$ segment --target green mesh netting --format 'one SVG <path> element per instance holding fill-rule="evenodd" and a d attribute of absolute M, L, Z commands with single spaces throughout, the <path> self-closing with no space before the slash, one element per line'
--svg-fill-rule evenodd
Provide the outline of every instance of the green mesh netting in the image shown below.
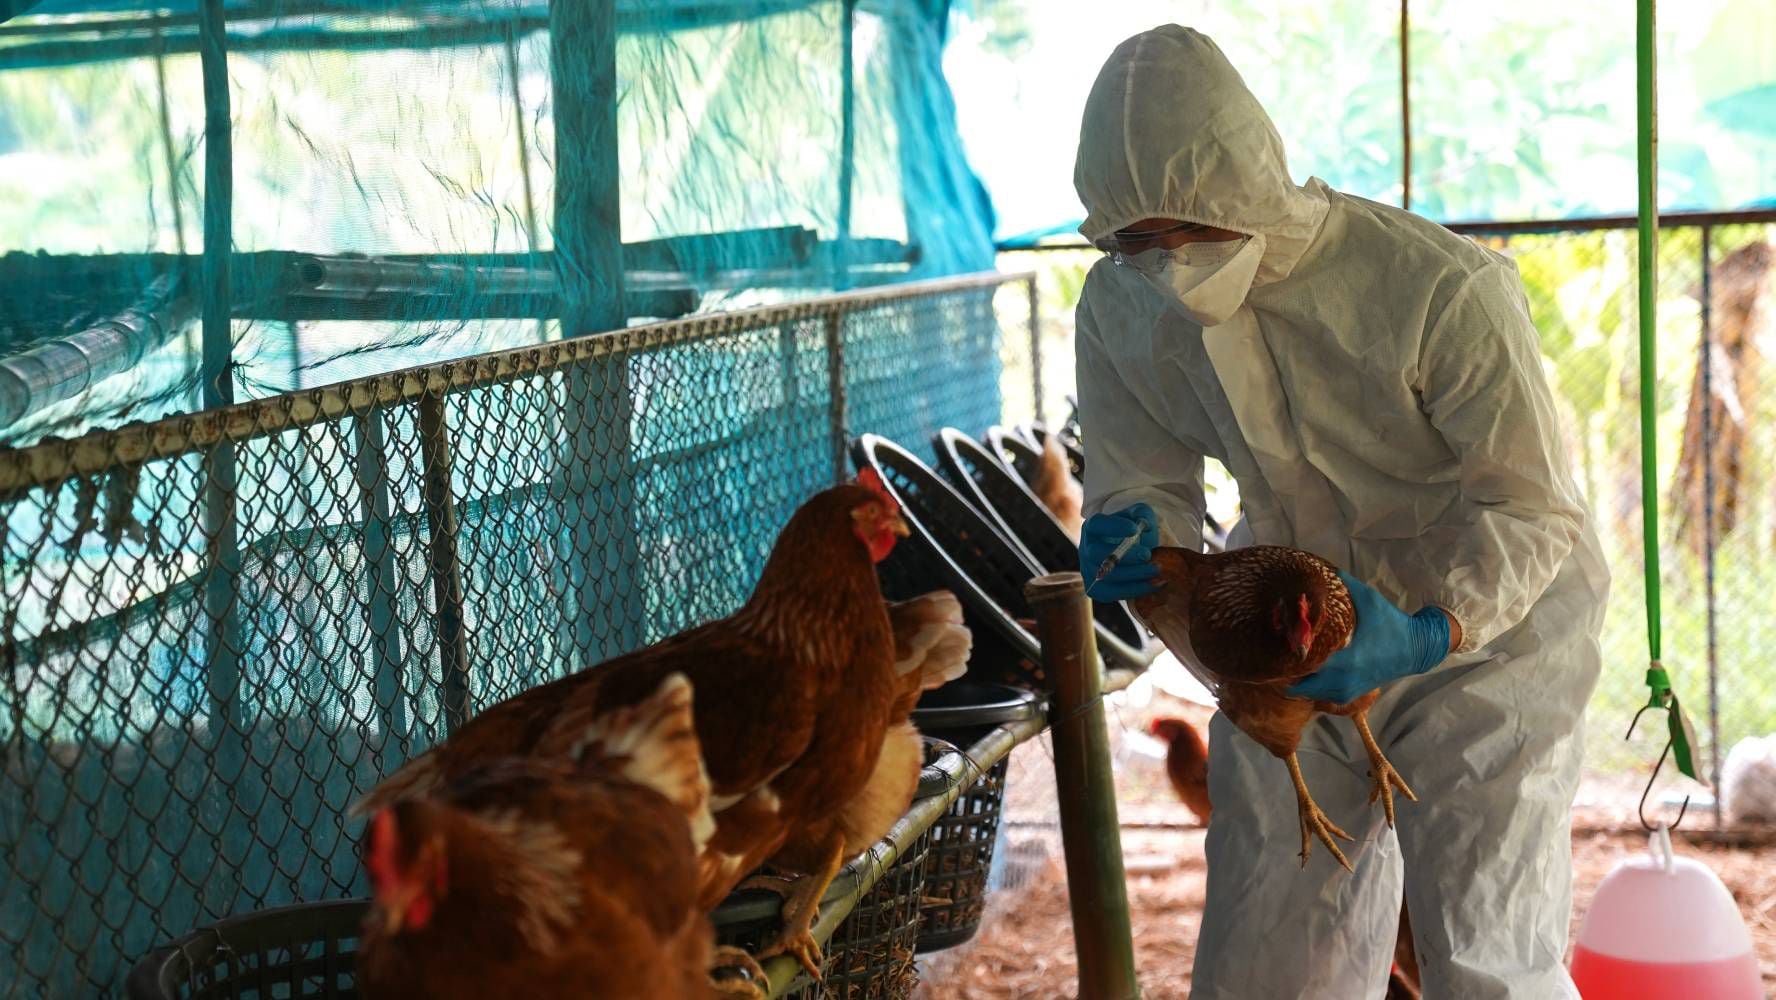
<path fill-rule="evenodd" d="M 201 324 L 206 217 L 206 104 L 195 7 L 49 1 L 0 26 L 0 446 L 0 521 L 0 997 L 116 995 L 131 963 L 152 948 L 224 914 L 363 892 L 347 805 L 381 775 L 499 698 L 733 609 L 749 590 L 776 531 L 799 502 L 843 473 L 845 434 L 873 431 L 916 445 L 947 424 L 973 432 L 1033 415 L 1029 285 L 997 277 L 928 280 L 992 267 L 991 208 L 962 158 L 940 60 L 945 10 L 918 2 L 446 3 L 228 2 L 226 35 L 233 166 L 226 324 Z"/>
<path fill-rule="evenodd" d="M 619 2 L 610 14 L 617 34 L 565 43 L 565 72 L 551 72 L 550 7 L 532 2 L 227 2 L 233 135 L 234 328 L 230 390 L 240 399 L 561 336 L 560 317 L 584 315 L 597 327 L 991 266 L 991 211 L 962 156 L 939 56 L 945 11 L 917 2 Z M 147 10 L 136 4 L 51 0 L 0 26 L 0 255 L 0 353 L 91 326 L 140 301 L 156 275 L 181 275 L 187 300 L 164 312 L 155 350 L 79 399 L 36 409 L 0 427 L 0 444 L 199 408 L 200 348 L 190 326 L 198 275 L 168 255 L 201 253 L 204 240 L 204 94 L 194 2 Z M 554 12 L 578 31 L 602 31 L 586 11 L 604 5 L 586 0 Z M 599 72 L 614 72 L 615 119 L 597 81 Z M 577 279 L 564 294 L 557 273 Z"/>

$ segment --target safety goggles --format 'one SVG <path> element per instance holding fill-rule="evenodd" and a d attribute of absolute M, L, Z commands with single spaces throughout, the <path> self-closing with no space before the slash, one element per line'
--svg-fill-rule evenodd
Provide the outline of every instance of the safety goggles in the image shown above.
<path fill-rule="evenodd" d="M 1093 245 L 1108 256 L 1115 265 L 1141 271 L 1161 270 L 1173 260 L 1174 250 L 1156 246 L 1161 241 L 1170 237 L 1187 234 L 1211 228 L 1201 223 L 1182 222 L 1177 225 L 1157 230 L 1138 232 L 1119 232 L 1095 241 Z M 1156 249 L 1160 252 L 1152 253 Z"/>

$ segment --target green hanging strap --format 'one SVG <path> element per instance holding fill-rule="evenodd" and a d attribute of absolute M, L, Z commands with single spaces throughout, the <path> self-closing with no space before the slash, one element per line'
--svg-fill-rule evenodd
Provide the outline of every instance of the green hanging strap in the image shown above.
<path fill-rule="evenodd" d="M 1701 782 L 1694 760 L 1692 732 L 1662 663 L 1660 546 L 1658 531 L 1656 373 L 1657 264 L 1658 233 L 1656 171 L 1655 0 L 1637 0 L 1637 137 L 1639 224 L 1638 271 L 1640 387 L 1645 585 L 1649 659 L 1646 682 L 1651 694 L 1644 709 L 1664 709 L 1667 713 L 1670 750 L 1681 773 Z"/>

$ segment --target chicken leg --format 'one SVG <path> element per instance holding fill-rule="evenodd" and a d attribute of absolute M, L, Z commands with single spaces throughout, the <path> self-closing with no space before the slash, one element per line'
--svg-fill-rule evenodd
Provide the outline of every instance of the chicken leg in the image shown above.
<path fill-rule="evenodd" d="M 1312 837 L 1317 835 L 1347 872 L 1355 872 L 1350 863 L 1333 839 L 1334 836 L 1347 840 L 1355 840 L 1350 835 L 1334 824 L 1328 818 L 1312 799 L 1301 771 L 1297 753 L 1290 752 L 1285 759 L 1297 794 L 1302 839 L 1301 862 L 1305 868 L 1310 854 Z"/>
<path fill-rule="evenodd" d="M 1393 797 L 1394 786 L 1411 801 L 1418 802 L 1416 796 L 1384 755 L 1375 738 L 1366 719 L 1366 712 L 1357 712 L 1352 717 L 1369 755 L 1374 784 L 1368 800 L 1372 806 L 1378 797 L 1382 800 L 1388 825 L 1393 828 L 1395 821 L 1395 805 Z"/>
<path fill-rule="evenodd" d="M 822 949 L 812 935 L 811 928 L 818 914 L 819 902 L 842 865 L 844 851 L 843 836 L 835 831 L 821 855 L 823 859 L 816 871 L 789 877 L 755 876 L 742 883 L 740 888 L 764 888 L 783 896 L 784 901 L 781 912 L 782 930 L 772 942 L 756 954 L 761 959 L 787 954 L 794 956 L 816 982 L 821 981 Z"/>
<path fill-rule="evenodd" d="M 719 1000 L 764 1000 L 770 984 L 763 970 L 752 956 L 742 949 L 730 946 L 720 946 L 715 949 L 710 966 L 710 984 Z"/>

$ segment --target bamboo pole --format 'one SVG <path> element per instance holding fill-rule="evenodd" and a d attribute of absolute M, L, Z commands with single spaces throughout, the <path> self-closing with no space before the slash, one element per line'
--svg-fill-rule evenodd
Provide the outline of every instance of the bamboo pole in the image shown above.
<path fill-rule="evenodd" d="M 1103 678 L 1082 576 L 1070 572 L 1038 577 L 1024 588 L 1037 621 L 1045 672 L 1054 685 L 1051 712 L 1056 780 L 1073 927 L 1079 965 L 1079 1000 L 1130 1000 L 1139 996 L 1107 729 L 1103 708 Z"/>

